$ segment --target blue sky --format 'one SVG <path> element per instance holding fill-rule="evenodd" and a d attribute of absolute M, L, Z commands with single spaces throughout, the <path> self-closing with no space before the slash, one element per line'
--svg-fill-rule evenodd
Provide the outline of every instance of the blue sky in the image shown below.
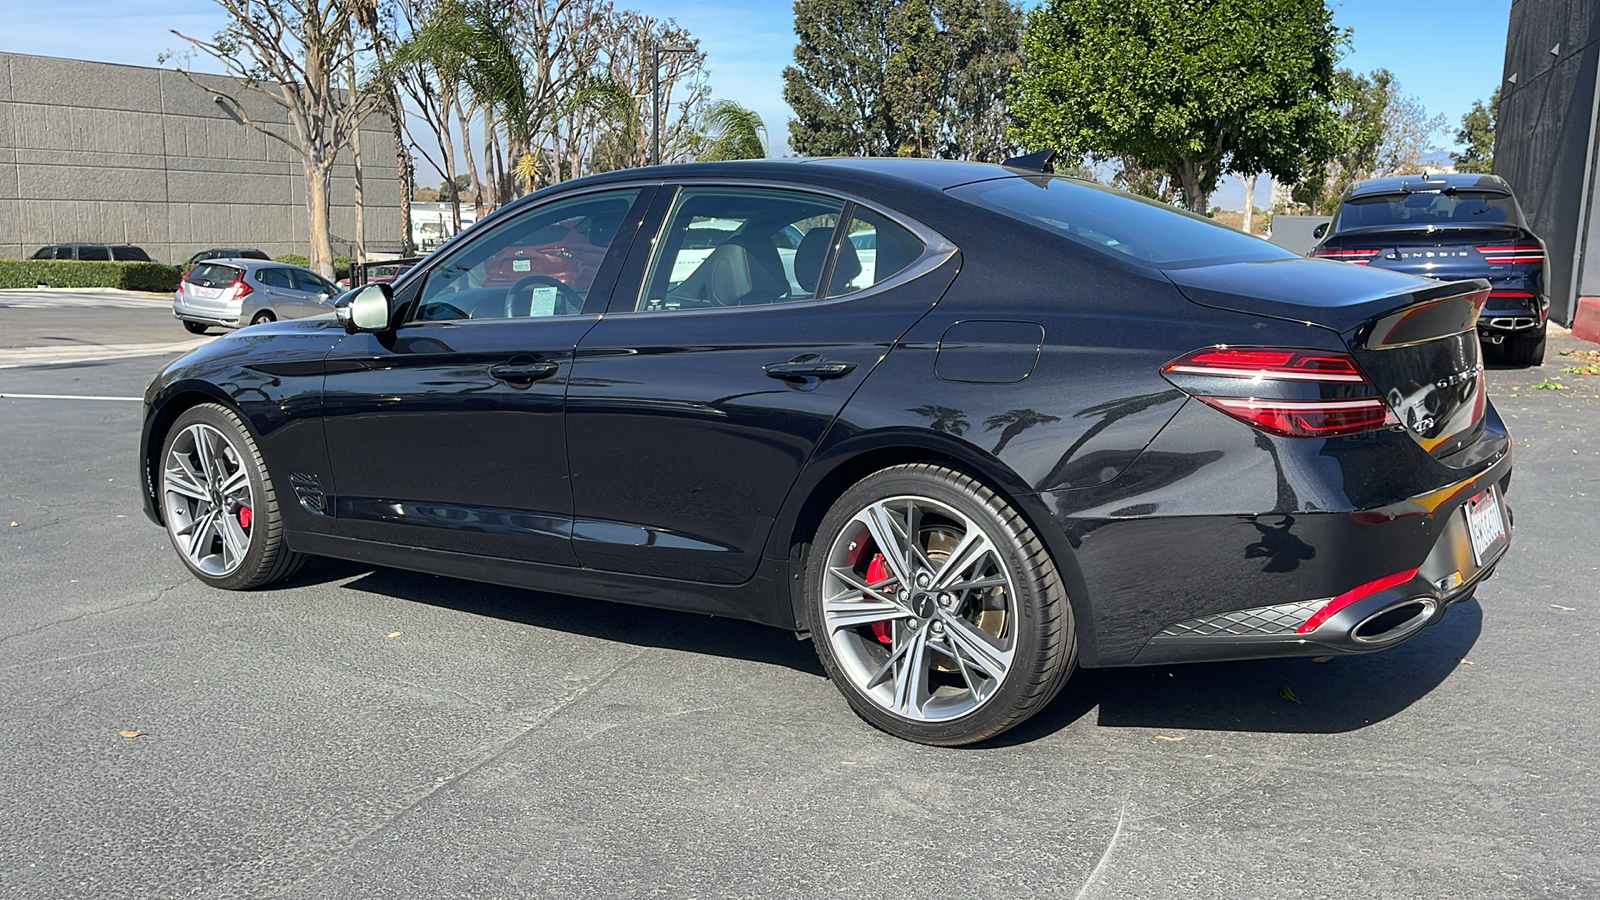
<path fill-rule="evenodd" d="M 1419 97 L 1430 112 L 1444 113 L 1451 124 L 1451 132 L 1440 136 L 1441 146 L 1453 146 L 1453 130 L 1474 100 L 1486 99 L 1500 83 L 1510 0 L 1344 0 L 1333 5 L 1336 24 L 1354 29 L 1353 46 L 1342 64 L 1362 72 L 1383 66 L 1395 73 L 1403 90 Z M 222 24 L 221 11 L 208 0 L 70 0 L 42 3 L 31 0 L 0 0 L 0 50 L 153 66 L 159 53 L 182 44 L 167 29 L 208 36 Z M 788 110 L 781 97 L 783 68 L 793 59 L 792 3 L 787 0 L 716 1 L 708 0 L 617 0 L 619 6 L 630 6 L 657 17 L 672 18 L 700 38 L 707 53 L 714 97 L 733 99 L 759 112 L 771 131 L 775 155 L 786 152 Z M 1242 206 L 1242 188 L 1229 181 L 1214 200 L 1227 208 Z"/>

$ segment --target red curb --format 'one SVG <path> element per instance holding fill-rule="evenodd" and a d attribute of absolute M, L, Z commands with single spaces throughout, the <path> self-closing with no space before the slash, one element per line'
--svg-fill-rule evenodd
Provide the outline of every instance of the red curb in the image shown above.
<path fill-rule="evenodd" d="M 1571 327 L 1572 335 L 1580 339 L 1600 344 L 1600 297 L 1583 297 L 1579 299 L 1576 314 Z"/>

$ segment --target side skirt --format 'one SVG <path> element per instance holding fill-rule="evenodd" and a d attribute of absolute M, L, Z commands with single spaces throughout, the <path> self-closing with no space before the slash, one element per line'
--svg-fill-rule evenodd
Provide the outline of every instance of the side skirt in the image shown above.
<path fill-rule="evenodd" d="M 786 594 L 773 586 L 784 563 L 765 559 L 762 570 L 740 585 L 719 585 L 630 575 L 591 569 L 573 568 L 421 548 L 321 534 L 291 532 L 289 546 L 297 552 L 505 586 L 745 620 L 789 630 L 796 628 Z"/>

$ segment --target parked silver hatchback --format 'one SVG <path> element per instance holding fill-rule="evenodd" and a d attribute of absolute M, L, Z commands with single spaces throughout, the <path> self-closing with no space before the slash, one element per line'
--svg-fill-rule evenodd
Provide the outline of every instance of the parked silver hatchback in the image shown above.
<path fill-rule="evenodd" d="M 267 260 L 243 259 L 220 259 L 205 261 L 193 267 L 184 277 L 174 296 L 173 313 L 189 332 L 203 334 L 211 325 L 232 328 L 269 321 L 329 314 L 333 309 L 330 301 L 339 291 L 337 287 L 308 269 Z"/>

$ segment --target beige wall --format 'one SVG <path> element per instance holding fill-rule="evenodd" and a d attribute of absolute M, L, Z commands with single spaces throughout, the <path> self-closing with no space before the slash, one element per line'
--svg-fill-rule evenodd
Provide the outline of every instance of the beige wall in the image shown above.
<path fill-rule="evenodd" d="M 159 261 L 180 262 L 197 250 L 213 247 L 257 247 L 273 255 L 308 252 L 303 170 L 295 150 L 231 119 L 210 93 L 174 71 L 0 52 L 0 257 L 30 256 L 41 245 L 72 241 L 138 244 Z M 361 129 L 368 252 L 397 251 L 400 237 L 399 195 L 388 119 L 375 115 Z M 332 231 L 336 253 L 347 253 L 354 242 L 353 167 L 346 151 L 333 170 Z M 260 95 L 218 76 L 199 76 L 238 97 L 252 119 L 288 127 L 282 110 Z"/>

